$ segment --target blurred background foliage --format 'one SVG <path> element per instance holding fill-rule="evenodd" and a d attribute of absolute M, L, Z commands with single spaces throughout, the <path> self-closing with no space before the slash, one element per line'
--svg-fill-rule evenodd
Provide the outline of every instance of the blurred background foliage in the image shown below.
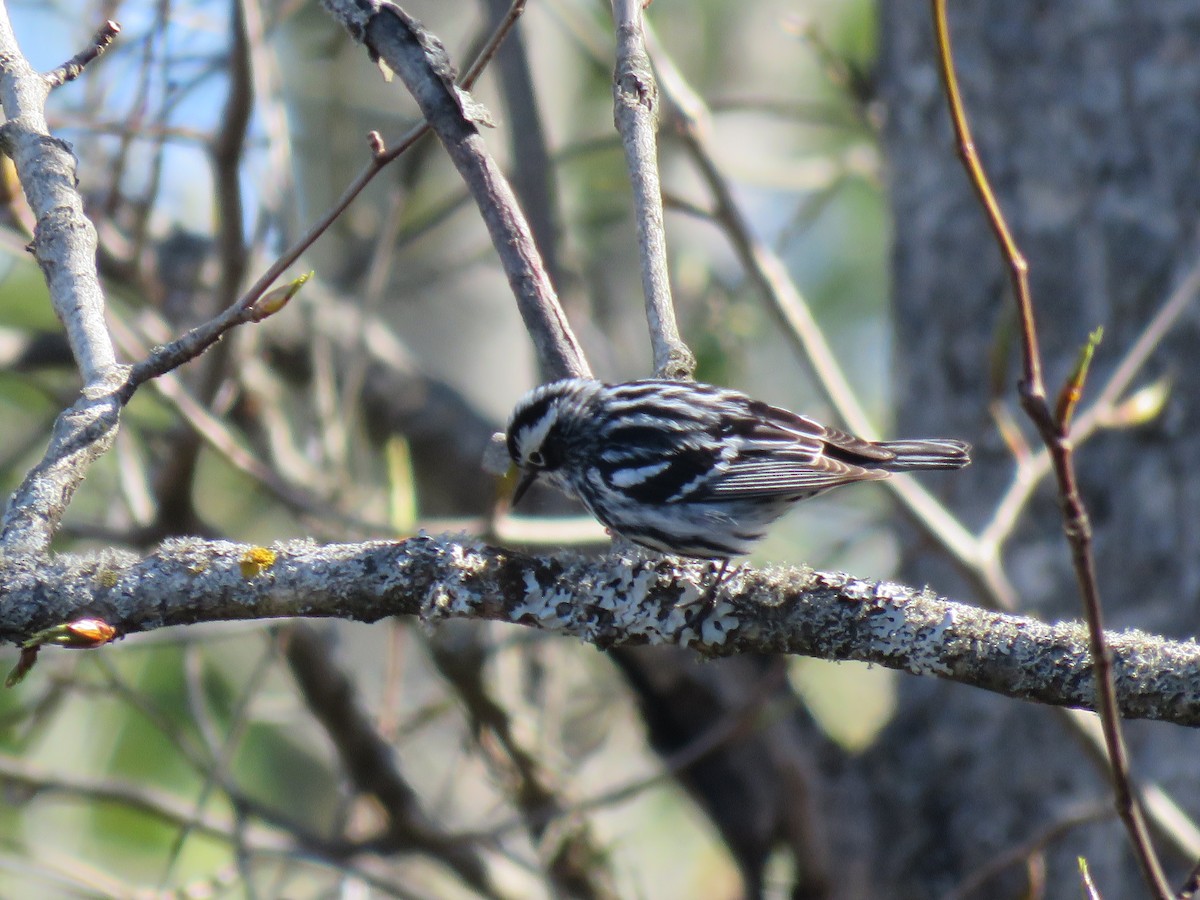
<path fill-rule="evenodd" d="M 314 691 L 302 689 L 296 643 L 313 641 L 349 688 L 334 707 L 357 710 L 385 742 L 427 820 L 484 855 L 497 895 L 548 895 L 547 867 L 562 836 L 523 823 L 512 797 L 523 746 L 567 805 L 593 800 L 578 815 L 621 897 L 735 897 L 740 878 L 720 836 L 647 745 L 636 701 L 604 654 L 572 642 L 495 626 L 426 634 L 403 621 L 377 624 L 201 626 L 149 634 L 94 653 L 46 652 L 24 684 L 0 694 L 0 896 L 125 896 L 171 889 L 193 896 L 448 897 L 487 894 L 433 852 L 376 840 L 397 815 L 355 768 Z M 129 406 L 117 447 L 94 469 L 73 504 L 57 549 L 143 548 L 178 533 L 261 542 L 296 536 L 345 541 L 442 527 L 486 534 L 497 488 L 478 466 L 483 444 L 535 378 L 531 348 L 475 207 L 436 143 L 427 138 L 378 177 L 295 267 L 317 277 L 285 313 L 233 337 Z M 393 141 L 415 121 L 415 106 L 397 81 L 389 84 L 317 4 L 289 0 L 32 0 L 7 4 L 25 53 L 43 71 L 74 54 L 106 17 L 124 28 L 110 52 L 50 99 L 50 125 L 78 154 L 80 186 L 101 237 L 100 261 L 118 344 L 127 360 L 221 310 L 328 207 L 367 160 L 370 129 Z M 758 233 L 784 258 L 882 431 L 889 433 L 887 267 L 889 233 L 872 95 L 875 11 L 871 2 L 656 0 L 647 14 L 663 50 L 710 106 L 715 157 Z M 518 187 L 553 216 L 551 261 L 565 305 L 599 375 L 614 380 L 651 374 L 627 176 L 611 116 L 612 21 L 606 4 L 590 0 L 532 0 L 519 26 L 550 167 Z M 700 357 L 700 376 L 827 419 L 830 413 L 710 216 L 710 200 L 676 140 L 664 130 L 660 147 L 674 288 L 683 334 Z M 41 454 L 49 425 L 79 387 L 27 244 L 29 215 L 19 194 L 7 200 L 0 227 L 0 478 L 10 491 Z M 755 560 L 801 563 L 885 578 L 899 562 L 882 493 L 868 488 L 809 503 L 770 536 Z M 887 673 L 796 660 L 788 673 L 813 715 L 848 749 L 865 745 L 889 714 Z M 405 3 L 443 41 L 461 70 L 505 3 Z M 484 137 L 510 169 L 534 141 L 493 63 L 475 90 L 499 123 Z M 512 741 L 499 738 L 444 657 L 474 658 Z M 242 106 L 250 117 L 231 157 L 214 149 Z M 768 895 L 787 896 L 791 877 L 784 862 L 771 871 Z M 543 495 L 533 509 L 575 513 Z"/>

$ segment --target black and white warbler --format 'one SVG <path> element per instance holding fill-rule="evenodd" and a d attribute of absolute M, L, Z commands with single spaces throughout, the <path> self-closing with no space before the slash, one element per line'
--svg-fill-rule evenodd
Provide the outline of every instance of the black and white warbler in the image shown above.
<path fill-rule="evenodd" d="M 538 477 L 578 499 L 611 531 L 653 550 L 684 556 L 724 560 L 748 553 L 770 525 L 797 502 L 843 484 L 887 478 L 894 471 L 961 468 L 969 463 L 969 445 L 953 440 L 871 442 L 825 426 L 809 418 L 729 390 L 709 385 L 658 380 L 608 384 L 588 379 L 568 379 L 537 387 L 519 401 L 506 428 L 506 447 L 521 476 L 513 498 L 514 505 Z"/>

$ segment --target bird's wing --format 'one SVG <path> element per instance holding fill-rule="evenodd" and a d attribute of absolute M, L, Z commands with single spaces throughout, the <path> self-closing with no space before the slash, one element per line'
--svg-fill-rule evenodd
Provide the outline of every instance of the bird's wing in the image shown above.
<path fill-rule="evenodd" d="M 753 433 L 754 438 L 799 441 L 806 444 L 817 442 L 821 452 L 851 464 L 869 466 L 894 460 L 896 454 L 882 445 L 821 424 L 805 416 L 752 400 L 751 407 L 761 407 L 754 410 L 758 424 Z"/>
<path fill-rule="evenodd" d="M 724 402 L 741 407 L 717 417 L 701 407 L 693 408 L 694 417 L 673 417 L 670 429 L 633 419 L 610 431 L 610 445 L 595 456 L 591 477 L 635 501 L 643 503 L 679 503 L 807 496 L 841 484 L 886 477 L 886 472 L 873 470 L 872 464 L 893 458 L 894 454 L 866 441 L 826 427 L 809 418 L 739 395 L 725 394 Z"/>
<path fill-rule="evenodd" d="M 820 454 L 798 454 L 774 452 L 764 456 L 753 452 L 743 452 L 722 470 L 716 471 L 703 485 L 698 485 L 685 499 L 695 501 L 710 499 L 726 500 L 811 495 L 836 486 L 857 481 L 874 480 L 888 477 L 886 471 L 864 468 Z"/>
<path fill-rule="evenodd" d="M 825 426 L 804 416 L 757 401 L 749 401 L 746 417 L 727 434 L 725 457 L 704 483 L 696 484 L 687 500 L 720 499 L 749 499 L 795 495 L 806 496 L 846 483 L 884 478 L 888 475 L 872 465 L 889 460 L 895 455 L 873 443 Z"/>

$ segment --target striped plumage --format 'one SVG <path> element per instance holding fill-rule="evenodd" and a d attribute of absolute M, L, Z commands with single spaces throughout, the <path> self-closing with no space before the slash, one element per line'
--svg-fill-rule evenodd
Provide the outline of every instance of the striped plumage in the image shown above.
<path fill-rule="evenodd" d="M 506 430 L 507 449 L 521 473 L 514 504 L 538 476 L 578 499 L 610 530 L 653 550 L 716 560 L 744 554 L 792 504 L 842 484 L 882 479 L 902 470 L 959 468 L 969 463 L 969 446 L 954 440 L 869 442 L 731 390 L 702 384 L 648 380 L 609 385 L 589 379 L 569 379 L 537 387 L 518 402 Z"/>

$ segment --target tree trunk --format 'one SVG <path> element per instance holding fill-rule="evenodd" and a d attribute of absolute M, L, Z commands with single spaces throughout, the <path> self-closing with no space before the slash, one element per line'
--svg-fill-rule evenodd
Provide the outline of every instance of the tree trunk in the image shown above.
<path fill-rule="evenodd" d="M 1053 398 L 1093 328 L 1106 330 L 1083 401 L 1085 406 L 1196 259 L 1200 130 L 1200 8 L 1194 4 L 1010 3 L 950 4 L 955 59 L 977 147 L 1030 269 L 1049 392 Z M 1020 420 L 1015 388 L 1019 370 L 1012 291 L 997 247 L 958 160 L 935 59 L 930 16 L 923 5 L 884 3 L 881 8 L 881 86 L 886 106 L 885 145 L 895 219 L 894 274 L 898 435 L 946 434 L 973 439 L 976 464 L 945 484 L 947 503 L 974 529 L 985 523 L 1012 474 L 1012 460 L 987 411 L 998 358 L 1005 403 Z M 864 763 L 876 799 L 874 875 L 893 897 L 938 896 L 1002 853 L 1088 805 L 1111 806 L 1110 789 L 1053 712 L 944 683 L 907 679 L 891 728 Z M 1146 426 L 1100 432 L 1078 450 L 1081 488 L 1095 527 L 1097 567 L 1108 625 L 1141 627 L 1181 638 L 1196 633 L 1200 488 L 1196 460 L 1200 370 L 1189 357 L 1198 341 L 1196 312 L 1189 310 L 1169 334 L 1136 385 L 1169 374 L 1172 394 L 1162 415 Z M 1054 493 L 1048 482 L 1036 493 L 1004 555 L 1023 611 L 1048 619 L 1083 617 Z M 1145 896 L 1122 829 L 1111 819 L 1073 829 L 1046 849 L 1047 897 L 1078 896 L 1078 856 L 1084 856 L 1104 897 Z M 1129 723 L 1126 727 L 1136 777 L 1157 780 L 1193 816 L 1200 814 L 1196 735 L 1177 728 Z M 967 582 L 916 546 L 904 577 L 967 599 Z M 1019 865 L 974 896 L 1017 896 L 1026 879 Z M 1176 886 L 1193 862 L 1165 852 L 1164 862 Z"/>

